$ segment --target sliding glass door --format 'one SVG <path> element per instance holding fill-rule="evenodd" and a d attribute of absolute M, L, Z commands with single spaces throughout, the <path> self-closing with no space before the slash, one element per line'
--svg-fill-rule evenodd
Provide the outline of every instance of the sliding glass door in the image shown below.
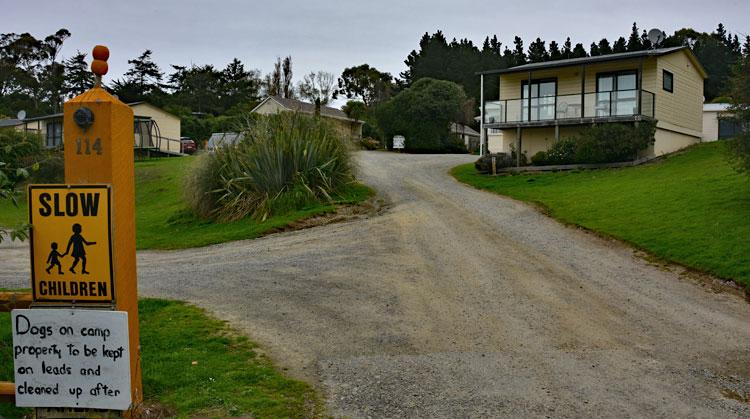
<path fill-rule="evenodd" d="M 522 110 L 521 121 L 527 121 L 550 120 L 555 118 L 556 92 L 556 80 L 532 80 L 530 87 L 528 81 L 522 81 Z"/>
<path fill-rule="evenodd" d="M 634 115 L 638 113 L 638 97 L 637 74 L 635 70 L 613 73 L 597 74 L 596 116 L 604 117 L 609 116 L 621 116 Z"/>

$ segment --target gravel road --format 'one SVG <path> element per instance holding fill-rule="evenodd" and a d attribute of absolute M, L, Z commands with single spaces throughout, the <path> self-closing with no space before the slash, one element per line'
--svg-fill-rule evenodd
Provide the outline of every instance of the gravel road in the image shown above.
<path fill-rule="evenodd" d="M 650 264 L 625 246 L 557 223 L 527 205 L 461 185 L 446 174 L 451 166 L 474 160 L 469 156 L 403 155 L 379 152 L 358 153 L 360 179 L 377 189 L 390 205 L 382 216 L 192 250 L 138 252 L 141 295 L 184 299 L 206 308 L 250 335 L 276 362 L 294 376 L 313 382 L 326 394 L 330 415 L 357 417 L 478 417 L 519 416 L 546 417 L 750 417 L 750 305 L 734 293 L 716 292 L 676 270 Z M 29 273 L 26 248 L 0 247 L 0 287 L 26 286 Z"/>

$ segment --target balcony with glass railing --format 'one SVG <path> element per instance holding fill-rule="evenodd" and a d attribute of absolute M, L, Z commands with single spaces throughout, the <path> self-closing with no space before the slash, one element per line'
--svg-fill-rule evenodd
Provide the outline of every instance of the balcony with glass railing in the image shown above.
<path fill-rule="evenodd" d="M 569 123 L 575 123 L 579 120 L 586 119 L 627 119 L 631 117 L 641 116 L 650 118 L 654 117 L 655 97 L 653 93 L 645 90 L 621 90 L 604 92 L 523 98 L 485 102 L 484 113 L 484 124 L 491 124 L 536 125 L 540 123 L 559 121 Z"/>

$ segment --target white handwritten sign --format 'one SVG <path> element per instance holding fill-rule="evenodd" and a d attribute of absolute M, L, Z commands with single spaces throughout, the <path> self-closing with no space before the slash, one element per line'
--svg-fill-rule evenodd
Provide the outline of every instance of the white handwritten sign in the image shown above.
<path fill-rule="evenodd" d="M 12 334 L 17 406 L 30 407 L 70 407 L 127 410 L 131 404 L 130 381 L 130 358 L 127 311 L 56 309 L 12 310 Z"/>

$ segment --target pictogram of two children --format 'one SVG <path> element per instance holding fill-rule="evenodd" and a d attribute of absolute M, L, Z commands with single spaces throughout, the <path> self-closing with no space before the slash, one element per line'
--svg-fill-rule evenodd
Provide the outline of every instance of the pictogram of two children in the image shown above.
<path fill-rule="evenodd" d="M 95 245 L 97 242 L 89 242 L 81 235 L 82 229 L 81 225 L 77 223 L 72 226 L 73 233 L 68 242 L 65 253 L 61 254 L 58 251 L 58 245 L 55 241 L 51 243 L 51 250 L 46 262 L 50 266 L 45 270 L 48 274 L 53 267 L 57 266 L 58 274 L 63 274 L 61 263 L 59 258 L 64 257 L 72 250 L 71 255 L 74 259 L 69 271 L 75 274 L 75 268 L 80 260 L 83 274 L 90 274 L 86 269 L 86 257 L 85 246 Z"/>

